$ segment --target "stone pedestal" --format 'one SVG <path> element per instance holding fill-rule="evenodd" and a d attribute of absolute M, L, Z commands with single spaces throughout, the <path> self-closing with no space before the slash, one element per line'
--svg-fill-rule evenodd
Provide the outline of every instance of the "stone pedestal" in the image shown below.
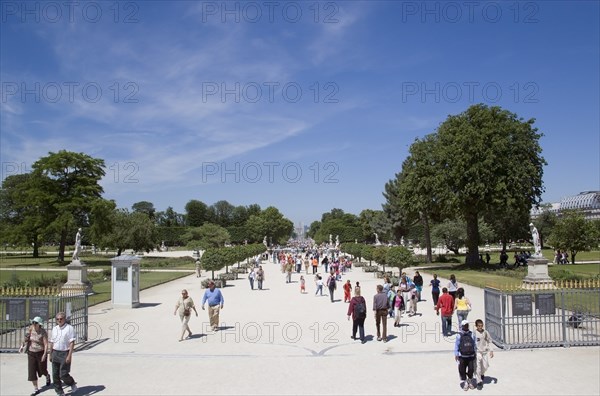
<path fill-rule="evenodd" d="M 548 274 L 548 260 L 542 257 L 531 257 L 527 259 L 528 275 L 523 279 L 522 288 L 527 289 L 536 289 L 553 288 L 553 280 Z"/>
<path fill-rule="evenodd" d="M 87 279 L 87 266 L 79 260 L 73 260 L 67 267 L 68 274 L 67 283 L 64 284 L 61 290 L 61 295 L 86 294 L 93 294 L 91 283 Z"/>

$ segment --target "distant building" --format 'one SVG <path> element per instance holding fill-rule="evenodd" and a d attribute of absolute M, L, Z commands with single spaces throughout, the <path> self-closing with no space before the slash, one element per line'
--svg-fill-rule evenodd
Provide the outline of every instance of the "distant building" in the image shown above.
<path fill-rule="evenodd" d="M 578 210 L 582 212 L 587 220 L 596 220 L 600 219 L 600 191 L 587 191 L 577 194 L 579 195 L 565 197 L 558 203 L 551 203 L 549 208 L 534 208 L 531 212 L 531 218 L 534 219 L 538 217 L 543 211 L 548 210 L 554 213 L 558 216 L 560 216 L 562 211 L 567 210 Z"/>

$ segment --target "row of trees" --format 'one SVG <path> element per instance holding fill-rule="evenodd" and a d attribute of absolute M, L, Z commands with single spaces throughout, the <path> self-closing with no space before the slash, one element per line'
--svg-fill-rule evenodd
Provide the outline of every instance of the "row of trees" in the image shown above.
<path fill-rule="evenodd" d="M 137 202 L 132 205 L 132 211 L 147 214 L 149 218 L 155 222 L 157 226 L 170 227 L 180 227 L 184 226 L 193 227 L 198 227 L 208 223 L 215 224 L 225 228 L 243 226 L 249 219 L 253 215 L 259 215 L 261 212 L 261 207 L 257 204 L 235 206 L 225 200 L 218 201 L 211 205 L 208 205 L 200 200 L 192 199 L 185 206 L 185 214 L 177 213 L 172 207 L 168 207 L 165 211 L 157 211 L 153 203 L 149 201 L 143 201 Z"/>
<path fill-rule="evenodd" d="M 414 257 L 410 250 L 403 246 L 394 246 L 390 247 L 384 246 L 377 246 L 354 243 L 346 243 L 348 244 L 343 244 L 341 248 L 343 252 L 347 253 L 359 258 L 359 260 L 363 258 L 370 261 L 374 260 L 374 261 L 383 266 L 383 271 L 385 271 L 385 266 L 387 265 L 401 270 L 414 264 Z"/>
<path fill-rule="evenodd" d="M 202 268 L 207 271 L 211 271 L 211 278 L 214 279 L 214 272 L 220 270 L 225 267 L 228 273 L 228 266 L 234 265 L 234 264 L 255 256 L 264 252 L 266 247 L 262 244 L 253 244 L 249 245 L 236 246 L 229 248 L 209 248 L 204 251 L 201 260 Z"/>
<path fill-rule="evenodd" d="M 339 236 L 340 242 L 353 242 L 358 241 L 371 243 L 376 241 L 374 234 L 378 233 L 380 238 L 388 240 L 388 222 L 384 212 L 367 209 L 363 210 L 358 216 L 349 213 L 345 213 L 342 209 L 334 208 L 329 212 L 323 213 L 320 221 L 316 221 L 312 222 L 308 231 L 307 235 L 318 243 L 329 242 L 329 235 Z"/>
<path fill-rule="evenodd" d="M 244 243 L 261 242 L 266 235 L 274 243 L 284 243 L 292 235 L 293 223 L 282 215 L 277 208 L 269 207 L 263 210 L 257 205 L 235 207 L 226 201 L 220 201 L 208 207 L 200 201 L 192 200 L 186 206 L 187 215 L 178 214 L 170 207 L 164 212 L 156 212 L 152 203 L 144 201 L 134 204 L 131 211 L 117 207 L 116 202 L 102 198 L 103 190 L 99 183 L 105 173 L 103 160 L 94 158 L 82 153 L 74 153 L 63 150 L 40 159 L 32 165 L 32 172 L 8 176 L 3 180 L 0 192 L 0 237 L 3 243 L 23 244 L 32 245 L 34 257 L 38 257 L 40 244 L 48 242 L 59 242 L 58 262 L 64 262 L 65 244 L 71 243 L 77 227 L 85 228 L 83 243 L 117 249 L 119 254 L 123 249 L 130 248 L 138 251 L 154 249 L 167 234 L 179 243 L 186 243 L 195 249 L 222 246 L 228 243 Z"/>

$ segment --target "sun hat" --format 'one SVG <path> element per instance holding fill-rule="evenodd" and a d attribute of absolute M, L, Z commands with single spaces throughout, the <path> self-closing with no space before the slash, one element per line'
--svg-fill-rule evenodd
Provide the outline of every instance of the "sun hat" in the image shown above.
<path fill-rule="evenodd" d="M 41 324 L 43 323 L 43 319 L 41 317 L 37 316 L 30 320 L 30 323 L 36 323 Z"/>

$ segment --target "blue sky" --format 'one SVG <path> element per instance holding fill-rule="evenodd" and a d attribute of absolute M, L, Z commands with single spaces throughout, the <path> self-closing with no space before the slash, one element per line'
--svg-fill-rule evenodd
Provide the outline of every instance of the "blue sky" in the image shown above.
<path fill-rule="evenodd" d="M 484 2 L 357 1 L 315 2 L 207 2 L 181 1 L 81 2 L 77 3 L 1 1 L 0 112 L 2 177 L 31 169 L 31 163 L 50 152 L 66 149 L 105 159 L 107 175 L 102 181 L 106 198 L 114 199 L 121 208 L 146 199 L 161 211 L 171 206 L 180 213 L 188 201 L 196 198 L 208 204 L 224 199 L 235 205 L 277 206 L 291 221 L 308 223 L 335 207 L 357 215 L 363 209 L 381 209 L 383 185 L 398 172 L 413 140 L 432 132 L 450 114 L 457 114 L 476 103 L 499 105 L 526 119 L 536 118 L 545 160 L 543 201 L 553 202 L 582 191 L 600 189 L 600 54 L 599 1 Z"/>

